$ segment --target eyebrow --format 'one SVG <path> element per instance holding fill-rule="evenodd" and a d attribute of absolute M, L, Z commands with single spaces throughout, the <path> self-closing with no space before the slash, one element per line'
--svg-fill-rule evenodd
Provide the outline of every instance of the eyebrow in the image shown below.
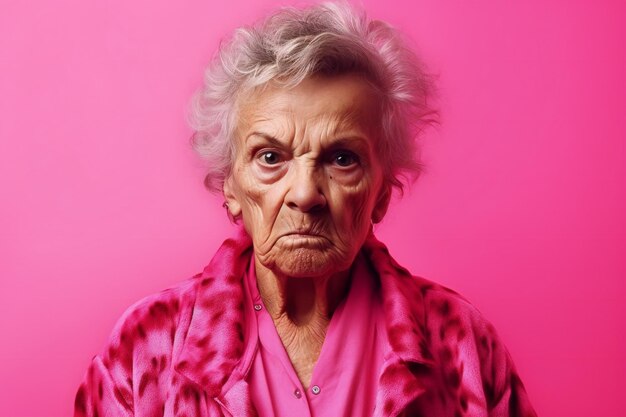
<path fill-rule="evenodd" d="M 369 143 L 364 137 L 356 135 L 349 135 L 333 140 L 328 147 L 331 149 L 335 149 L 343 147 L 347 147 L 350 148 L 355 146 L 360 149 L 364 151 L 369 151 L 370 147 Z M 246 137 L 246 142 L 253 136 L 261 137 L 273 145 L 279 147 L 285 147 L 285 143 L 282 142 L 277 138 L 263 132 L 254 131 Z"/>
<path fill-rule="evenodd" d="M 334 149 L 345 147 L 350 148 L 356 147 L 357 148 L 364 151 L 368 151 L 370 149 L 370 145 L 368 141 L 364 138 L 360 136 L 345 136 L 335 140 L 330 144 L 329 148 Z"/>
<path fill-rule="evenodd" d="M 274 145 L 276 146 L 283 147 L 286 145 L 278 139 L 270 135 L 263 132 L 254 131 L 247 136 L 245 142 L 247 143 L 249 139 L 253 136 L 257 136 L 262 138 Z"/>

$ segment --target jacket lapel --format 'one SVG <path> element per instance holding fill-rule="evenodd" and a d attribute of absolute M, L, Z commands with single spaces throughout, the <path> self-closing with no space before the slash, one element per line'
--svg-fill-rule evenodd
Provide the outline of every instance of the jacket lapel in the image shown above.
<path fill-rule="evenodd" d="M 379 381 L 379 386 L 374 417 L 396 416 L 427 390 L 427 378 L 436 365 L 425 337 L 425 309 L 423 295 L 418 284 L 409 272 L 392 258 L 386 246 L 377 240 L 371 231 L 363 247 L 367 257 L 371 262 L 380 279 L 383 306 L 389 343 L 394 355 L 383 364 L 383 368 Z"/>
<path fill-rule="evenodd" d="M 179 354 L 174 360 L 174 369 L 203 388 L 212 399 L 219 396 L 225 384 L 243 353 L 243 336 L 244 326 L 242 277 L 252 252 L 251 240 L 242 227 L 239 227 L 235 237 L 227 239 L 218 250 L 207 267 L 197 278 L 197 290 L 188 331 Z"/>

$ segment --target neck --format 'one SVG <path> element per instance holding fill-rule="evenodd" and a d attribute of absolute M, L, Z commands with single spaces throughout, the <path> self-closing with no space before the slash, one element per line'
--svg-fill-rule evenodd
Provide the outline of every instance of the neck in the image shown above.
<path fill-rule="evenodd" d="M 257 284 L 261 297 L 268 312 L 272 318 L 279 336 L 299 378 L 305 388 L 309 386 L 314 366 L 320 354 L 330 320 L 334 311 L 347 294 L 350 283 L 350 271 L 348 270 L 328 276 L 320 277 L 291 277 L 279 274 L 263 266 L 259 261 L 255 259 Z"/>
<path fill-rule="evenodd" d="M 350 270 L 344 270 L 329 276 L 313 277 L 290 277 L 269 269 L 263 265 L 255 258 L 255 268 L 258 288 L 263 302 L 274 321 L 287 320 L 297 327 L 308 327 L 316 322 L 324 321 L 328 322 L 336 308 L 346 296 L 349 288 L 350 280 Z"/>

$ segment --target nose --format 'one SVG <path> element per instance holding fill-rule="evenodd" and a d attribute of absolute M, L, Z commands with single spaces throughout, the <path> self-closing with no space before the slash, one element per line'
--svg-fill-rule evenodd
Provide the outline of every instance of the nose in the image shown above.
<path fill-rule="evenodd" d="M 289 189 L 285 197 L 285 202 L 289 208 L 303 212 L 311 212 L 318 211 L 324 208 L 327 204 L 326 198 L 320 186 L 320 180 L 319 176 L 322 175 L 315 167 L 309 166 L 300 166 L 295 169 L 290 181 Z"/>

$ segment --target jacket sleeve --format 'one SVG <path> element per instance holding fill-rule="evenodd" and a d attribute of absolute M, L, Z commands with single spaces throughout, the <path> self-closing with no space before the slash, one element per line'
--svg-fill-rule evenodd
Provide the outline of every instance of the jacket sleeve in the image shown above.
<path fill-rule="evenodd" d="M 76 394 L 74 409 L 74 417 L 97 417 L 101 416 L 114 417 L 133 417 L 132 407 L 128 404 L 130 393 L 127 388 L 118 386 L 115 382 L 100 355 L 93 358 L 81 384 Z"/>
<path fill-rule="evenodd" d="M 481 379 L 488 410 L 489 417 L 537 417 L 508 350 L 496 333 L 495 329 L 490 322 L 483 320 L 478 322 L 474 321 L 474 333 L 480 360 Z"/>

